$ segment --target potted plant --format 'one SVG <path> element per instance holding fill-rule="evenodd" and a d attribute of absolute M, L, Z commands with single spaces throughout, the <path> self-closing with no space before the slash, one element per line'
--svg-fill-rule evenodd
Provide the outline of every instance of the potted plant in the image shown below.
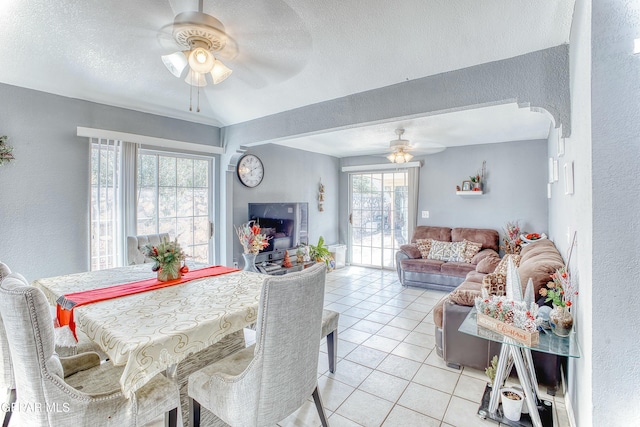
<path fill-rule="evenodd" d="M 319 262 L 325 262 L 328 267 L 332 258 L 331 254 L 327 246 L 324 245 L 324 240 L 322 236 L 320 236 L 317 245 L 313 245 L 309 244 L 309 254 L 310 258 Z"/>
<path fill-rule="evenodd" d="M 488 377 L 490 381 L 489 382 L 489 386 L 492 387 L 495 379 L 497 369 L 498 359 L 497 355 L 493 355 L 495 356 L 492 358 L 490 366 L 485 369 L 485 373 Z"/>
<path fill-rule="evenodd" d="M 567 266 L 563 266 L 550 276 L 552 280 L 547 283 L 546 287 L 539 290 L 540 295 L 546 298 L 544 302 L 552 302 L 553 308 L 549 315 L 549 323 L 554 334 L 563 337 L 568 336 L 571 332 L 573 324 L 573 317 L 569 311 L 574 299 L 578 294 L 576 287 L 566 267 Z"/>
<path fill-rule="evenodd" d="M 512 421 L 519 421 L 521 416 L 522 408 L 524 400 L 524 396 L 522 392 L 514 388 L 502 388 L 501 391 L 501 396 L 503 413 L 506 418 Z"/>

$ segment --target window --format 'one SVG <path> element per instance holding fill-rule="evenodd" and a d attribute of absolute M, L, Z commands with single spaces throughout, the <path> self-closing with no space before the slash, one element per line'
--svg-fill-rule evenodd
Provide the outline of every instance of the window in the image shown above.
<path fill-rule="evenodd" d="M 205 157 L 181 155 L 145 150 L 141 150 L 138 156 L 137 219 L 137 234 L 152 234 L 166 232 L 177 238 L 186 253 L 196 261 L 209 262 L 211 250 L 211 226 L 212 200 L 210 187 L 212 164 L 211 159 Z"/>
<path fill-rule="evenodd" d="M 126 265 L 126 235 L 168 233 L 173 238 L 177 238 L 186 253 L 195 260 L 207 263 L 212 259 L 211 235 L 212 227 L 210 220 L 213 212 L 211 187 L 212 159 L 202 156 L 192 156 L 137 149 L 137 144 L 107 139 L 91 138 L 91 184 L 90 267 L 92 271 Z"/>

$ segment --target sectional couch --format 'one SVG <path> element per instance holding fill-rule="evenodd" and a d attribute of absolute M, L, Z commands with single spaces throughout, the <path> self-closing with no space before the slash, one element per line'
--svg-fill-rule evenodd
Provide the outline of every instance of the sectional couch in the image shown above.
<path fill-rule="evenodd" d="M 484 259 L 498 257 L 499 243 L 499 234 L 495 229 L 457 228 L 426 226 L 416 226 L 410 244 L 402 245 L 396 255 L 396 265 L 400 282 L 405 286 L 415 286 L 437 290 L 452 291 L 464 281 L 468 274 L 474 274 L 478 266 Z M 429 239 L 444 242 L 461 243 L 465 241 L 481 244 L 479 250 L 466 260 L 458 261 L 448 261 L 423 257 L 418 244 L 419 241 Z"/>

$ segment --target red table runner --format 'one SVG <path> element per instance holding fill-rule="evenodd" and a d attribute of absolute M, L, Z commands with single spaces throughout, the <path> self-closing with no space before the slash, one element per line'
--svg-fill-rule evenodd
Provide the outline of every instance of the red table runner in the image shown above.
<path fill-rule="evenodd" d="M 58 321 L 60 326 L 68 325 L 76 338 L 76 326 L 73 317 L 73 310 L 77 307 L 84 305 L 121 297 L 163 288 L 180 284 L 197 279 L 225 274 L 237 271 L 239 269 L 222 266 L 213 266 L 190 271 L 186 273 L 179 279 L 164 282 L 160 281 L 155 278 L 101 288 L 67 294 L 58 299 L 56 312 Z"/>

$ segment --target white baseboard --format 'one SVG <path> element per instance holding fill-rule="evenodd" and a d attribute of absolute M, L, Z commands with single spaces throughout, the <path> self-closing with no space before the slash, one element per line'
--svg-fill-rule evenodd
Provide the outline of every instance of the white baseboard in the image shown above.
<path fill-rule="evenodd" d="M 574 411 L 572 405 L 572 398 L 568 390 L 567 385 L 565 381 L 565 375 L 564 370 L 561 366 L 561 375 L 562 383 L 564 394 L 564 402 L 568 420 L 571 427 L 577 427 L 577 424 L 575 420 L 575 416 Z"/>

